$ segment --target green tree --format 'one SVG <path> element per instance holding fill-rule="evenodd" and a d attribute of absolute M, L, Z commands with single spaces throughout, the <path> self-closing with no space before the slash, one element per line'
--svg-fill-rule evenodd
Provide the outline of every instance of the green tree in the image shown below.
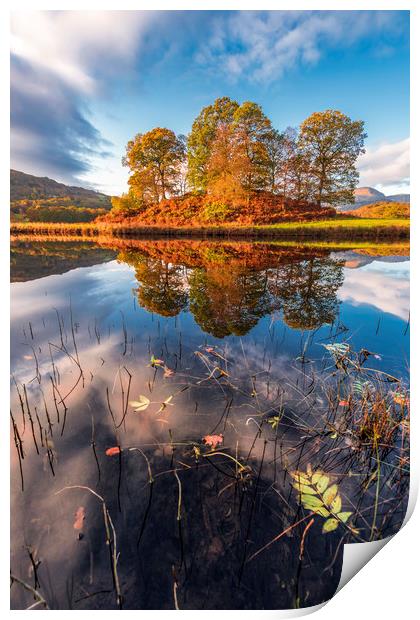
<path fill-rule="evenodd" d="M 185 159 L 185 140 L 183 136 L 176 136 L 172 130 L 158 127 L 144 134 L 137 134 L 134 140 L 129 141 L 126 148 L 126 154 L 123 160 L 123 164 L 129 167 L 132 173 L 129 183 L 133 191 L 137 191 L 143 198 L 159 202 L 175 192 L 172 191 L 179 186 L 183 163 Z"/>
<path fill-rule="evenodd" d="M 325 110 L 327 111 L 313 113 L 300 125 L 299 145 L 309 165 L 311 181 L 313 188 L 313 198 L 318 205 L 324 204 L 333 205 L 354 201 L 353 192 L 357 185 L 359 176 L 356 167 L 356 161 L 360 154 L 364 152 L 364 140 L 367 135 L 364 131 L 364 121 L 353 121 L 347 116 L 336 110 Z"/>
<path fill-rule="evenodd" d="M 237 102 L 227 97 L 215 99 L 214 103 L 203 108 L 193 123 L 192 128 L 187 140 L 188 171 L 187 176 L 188 182 L 190 187 L 195 190 L 206 190 L 208 182 L 207 167 L 211 152 L 211 146 L 216 136 L 217 131 L 219 127 L 232 124 L 234 114 L 239 106 Z"/>

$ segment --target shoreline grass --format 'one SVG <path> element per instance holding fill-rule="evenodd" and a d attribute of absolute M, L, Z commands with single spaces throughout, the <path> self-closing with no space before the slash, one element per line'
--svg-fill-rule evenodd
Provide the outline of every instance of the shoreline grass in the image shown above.
<path fill-rule="evenodd" d="M 143 236 L 158 237 L 182 237 L 263 238 L 269 237 L 286 239 L 300 238 L 327 239 L 332 237 L 342 239 L 382 239 L 386 238 L 401 239 L 409 239 L 410 221 L 406 219 L 385 220 L 381 219 L 343 219 L 342 218 L 303 222 L 288 222 L 264 225 L 240 226 L 236 225 L 180 227 L 164 226 L 144 226 L 113 223 L 55 223 L 33 222 L 11 222 L 11 234 L 56 235 L 96 237 L 105 235 L 117 237 Z"/>

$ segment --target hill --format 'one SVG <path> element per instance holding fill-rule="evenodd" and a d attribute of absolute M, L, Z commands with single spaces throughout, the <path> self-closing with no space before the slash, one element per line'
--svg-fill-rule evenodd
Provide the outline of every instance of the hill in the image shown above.
<path fill-rule="evenodd" d="M 289 199 L 260 189 L 248 198 L 220 201 L 204 193 L 188 193 L 182 196 L 163 200 L 159 203 L 153 204 L 129 217 L 125 214 L 112 211 L 103 218 L 98 219 L 104 222 L 115 223 L 126 223 L 131 226 L 182 226 L 253 225 L 275 224 L 280 222 L 317 220 L 337 216 L 336 211 L 332 208 L 319 206 L 313 203 Z"/>
<path fill-rule="evenodd" d="M 410 203 L 410 194 L 400 194 L 387 196 L 383 193 L 371 187 L 358 187 L 354 192 L 355 202 L 339 206 L 336 210 L 348 212 L 355 210 L 362 206 L 380 202 L 387 202 Z"/>
<path fill-rule="evenodd" d="M 410 204 L 403 202 L 386 202 L 377 202 L 359 207 L 348 212 L 350 215 L 362 218 L 385 219 L 403 218 L 408 219 L 410 218 Z"/>
<path fill-rule="evenodd" d="M 39 177 L 10 169 L 10 197 L 11 219 L 15 221 L 43 221 L 47 222 L 70 221 L 91 221 L 99 215 L 105 214 L 111 207 L 111 198 L 102 193 L 80 187 L 69 186 L 46 177 Z"/>

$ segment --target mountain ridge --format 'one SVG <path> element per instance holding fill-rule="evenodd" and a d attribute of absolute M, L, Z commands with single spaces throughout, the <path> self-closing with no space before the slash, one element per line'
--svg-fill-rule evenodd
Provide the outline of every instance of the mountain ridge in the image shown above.
<path fill-rule="evenodd" d="M 10 201 L 30 199 L 29 200 L 39 199 L 56 198 L 65 196 L 80 197 L 86 196 L 99 198 L 104 197 L 111 199 L 106 194 L 79 186 L 73 186 L 58 182 L 46 176 L 41 177 L 13 169 L 10 169 Z"/>
<path fill-rule="evenodd" d="M 361 207 L 379 202 L 397 202 L 410 203 L 410 194 L 402 194 L 386 195 L 378 190 L 369 186 L 364 186 L 362 187 L 356 188 L 354 192 L 355 202 L 342 205 L 336 208 L 339 211 L 352 211 Z"/>

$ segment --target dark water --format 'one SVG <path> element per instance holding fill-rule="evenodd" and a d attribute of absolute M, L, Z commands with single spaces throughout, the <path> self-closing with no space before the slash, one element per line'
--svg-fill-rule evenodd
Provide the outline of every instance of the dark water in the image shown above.
<path fill-rule="evenodd" d="M 316 605 L 332 596 L 340 578 L 343 543 L 378 539 L 398 530 L 404 517 L 408 491 L 407 407 L 409 327 L 409 251 L 405 245 L 364 248 L 186 241 L 103 241 L 99 244 L 43 240 L 34 243 L 23 239 L 12 244 L 12 574 L 39 593 L 51 608 L 214 609 L 274 609 Z M 332 532 L 322 532 L 327 517 L 310 512 L 299 499 L 291 474 L 309 467 L 327 474 L 329 484 L 336 484 L 342 509 L 352 515 Z M 376 416 L 380 399 L 392 419 L 391 430 L 374 441 L 363 415 Z M 12 587 L 12 608 L 25 608 L 38 601 L 26 587 L 16 581 Z M 324 345 L 346 343 L 345 363 Z M 139 394 L 151 402 L 138 412 L 129 402 L 142 400 Z M 202 441 L 206 435 L 216 436 L 214 448 Z"/>

